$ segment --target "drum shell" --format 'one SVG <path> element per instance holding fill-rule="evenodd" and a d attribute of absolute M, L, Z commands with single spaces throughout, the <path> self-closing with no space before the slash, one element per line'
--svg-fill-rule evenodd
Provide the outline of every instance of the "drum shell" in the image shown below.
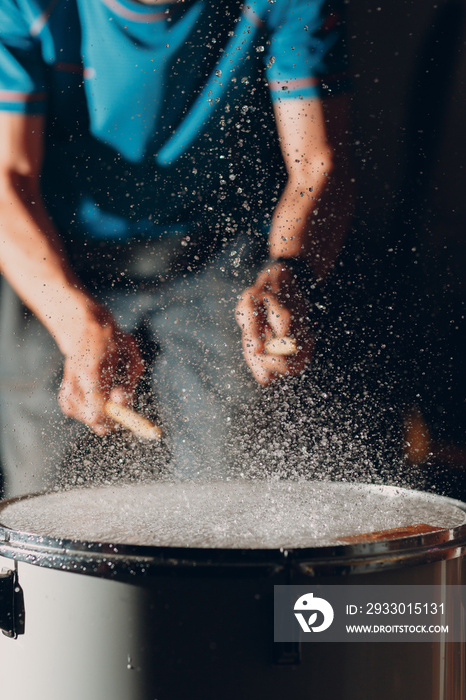
<path fill-rule="evenodd" d="M 228 700 L 266 698 L 357 700 L 376 697 L 380 700 L 464 700 L 466 694 L 464 672 L 466 665 L 464 645 L 451 643 L 303 644 L 300 663 L 284 664 L 289 647 L 273 643 L 273 585 L 284 584 L 460 585 L 465 581 L 464 543 L 457 541 L 433 553 L 420 546 L 418 551 L 378 552 L 376 548 L 352 558 L 350 548 L 338 549 L 333 557 L 290 553 L 238 552 L 222 558 L 221 553 L 169 552 L 151 561 L 145 551 L 115 563 L 106 551 L 87 567 L 83 566 L 85 546 L 77 553 L 62 557 L 67 566 L 51 560 L 57 555 L 38 545 L 26 551 L 10 541 L 0 548 L 0 569 L 15 569 L 24 598 L 25 632 L 14 639 L 0 636 L 0 675 L 5 698 L 8 691 L 20 700 L 63 700 L 104 700 L 176 700 L 187 697 Z"/>

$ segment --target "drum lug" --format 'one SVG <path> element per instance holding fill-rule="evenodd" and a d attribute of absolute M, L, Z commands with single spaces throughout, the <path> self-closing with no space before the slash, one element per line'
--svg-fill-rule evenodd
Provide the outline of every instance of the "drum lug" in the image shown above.
<path fill-rule="evenodd" d="M 20 588 L 16 571 L 4 569 L 0 572 L 0 629 L 6 637 L 15 638 L 20 634 L 24 634 L 24 601 L 22 589 Z"/>

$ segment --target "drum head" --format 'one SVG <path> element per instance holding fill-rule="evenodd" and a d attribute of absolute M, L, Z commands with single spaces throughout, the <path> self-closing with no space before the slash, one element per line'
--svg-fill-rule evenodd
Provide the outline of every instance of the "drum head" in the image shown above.
<path fill-rule="evenodd" d="M 29 497 L 4 504 L 0 509 L 0 521 L 6 528 L 44 538 L 148 547 L 261 550 L 334 547 L 339 544 L 380 541 L 463 527 L 466 522 L 466 513 L 452 501 L 435 496 L 393 487 L 353 483 L 290 481 L 232 481 L 199 483 L 201 482 L 162 482 L 78 489 Z"/>

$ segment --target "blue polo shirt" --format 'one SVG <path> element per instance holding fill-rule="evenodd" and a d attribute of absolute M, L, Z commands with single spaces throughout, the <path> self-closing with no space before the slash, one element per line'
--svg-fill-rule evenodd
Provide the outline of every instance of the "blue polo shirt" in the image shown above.
<path fill-rule="evenodd" d="M 161 236 L 179 232 L 209 212 L 240 212 L 239 225 L 261 225 L 270 214 L 283 181 L 283 168 L 274 127 L 272 105 L 275 100 L 312 98 L 335 94 L 346 88 L 346 59 L 341 8 L 319 0 L 222 0 L 187 0 L 183 2 L 147 5 L 130 0 L 0 0 L 0 110 L 46 115 L 46 152 L 42 183 L 45 202 L 64 236 L 73 241 L 87 237 L 124 239 L 130 236 Z"/>

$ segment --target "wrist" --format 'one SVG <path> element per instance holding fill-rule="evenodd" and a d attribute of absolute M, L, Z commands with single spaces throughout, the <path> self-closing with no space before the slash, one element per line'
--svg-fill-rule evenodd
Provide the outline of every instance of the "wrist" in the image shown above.
<path fill-rule="evenodd" d="M 304 283 L 311 286 L 312 288 L 317 287 L 317 281 L 309 264 L 303 257 L 297 256 L 270 256 L 265 264 L 266 267 L 272 265 L 279 265 L 288 270 L 292 275 L 294 283 Z"/>
<path fill-rule="evenodd" d="M 53 326 L 50 330 L 60 350 L 65 357 L 73 355 L 79 346 L 84 336 L 101 335 L 106 327 L 111 334 L 114 326 L 113 318 L 108 311 L 94 300 L 82 295 L 70 299 L 67 310 L 62 309 L 55 316 L 53 320 Z"/>
<path fill-rule="evenodd" d="M 324 308 L 322 288 L 318 283 L 309 264 L 305 258 L 299 256 L 269 257 L 265 264 L 263 269 L 269 268 L 273 265 L 277 265 L 282 266 L 282 270 L 287 270 L 291 275 L 293 284 L 298 286 L 304 297 L 310 314 L 315 315 L 320 314 Z"/>

